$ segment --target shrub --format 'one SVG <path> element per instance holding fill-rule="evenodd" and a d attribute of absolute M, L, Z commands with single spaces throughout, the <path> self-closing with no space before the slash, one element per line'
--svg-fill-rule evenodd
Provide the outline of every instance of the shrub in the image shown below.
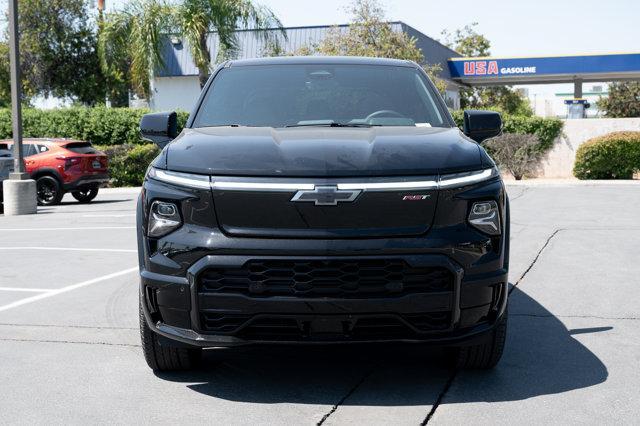
<path fill-rule="evenodd" d="M 160 150 L 156 145 L 148 143 L 144 145 L 135 145 L 129 144 L 109 146 L 97 146 L 97 148 L 104 152 L 109 157 L 109 171 L 111 178 L 111 186 L 119 187 L 126 186 L 140 186 L 143 181 L 145 173 L 149 165 L 155 158 L 159 154 Z"/>
<path fill-rule="evenodd" d="M 640 117 L 640 82 L 629 81 L 627 82 L 615 82 L 608 85 L 608 96 L 600 98 L 597 102 L 598 108 L 605 113 L 606 117 Z"/>
<path fill-rule="evenodd" d="M 538 149 L 540 144 L 538 137 L 530 134 L 523 134 L 505 133 L 502 135 L 491 139 L 484 144 L 485 148 L 500 167 L 510 172 L 517 181 L 523 177 L 534 172 L 538 165 L 542 154 Z"/>
<path fill-rule="evenodd" d="M 634 172 L 640 171 L 640 132 L 615 132 L 591 139 L 580 146 L 577 150 L 573 173 L 578 179 L 632 179 Z"/>
<path fill-rule="evenodd" d="M 504 114 L 502 114 L 504 132 L 524 135 L 531 134 L 536 135 L 539 141 L 536 150 L 541 153 L 544 153 L 552 147 L 555 139 L 559 136 L 562 130 L 563 124 L 561 120 L 554 118 L 547 118 L 532 116 L 533 117 Z M 450 111 L 457 125 L 462 127 L 463 119 L 463 111 L 459 110 Z"/>
<path fill-rule="evenodd" d="M 99 145 L 146 144 L 139 136 L 139 123 L 142 116 L 150 111 L 146 109 L 94 107 L 73 107 L 48 110 L 42 110 L 29 108 L 23 110 L 23 132 L 25 137 L 63 137 L 84 140 Z M 12 138 L 11 113 L 10 109 L 0 109 L 0 139 Z M 178 112 L 179 131 L 184 125 L 189 114 L 185 112 Z"/>

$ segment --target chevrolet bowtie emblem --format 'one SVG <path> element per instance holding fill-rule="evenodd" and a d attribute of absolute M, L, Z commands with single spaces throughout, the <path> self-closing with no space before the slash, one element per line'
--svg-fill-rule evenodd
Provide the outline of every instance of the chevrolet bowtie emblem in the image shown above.
<path fill-rule="evenodd" d="M 317 206 L 334 206 L 341 202 L 352 202 L 357 198 L 361 191 L 362 190 L 340 190 L 335 186 L 316 186 L 314 190 L 301 190 L 297 192 L 291 200 L 293 202 L 313 202 Z"/>

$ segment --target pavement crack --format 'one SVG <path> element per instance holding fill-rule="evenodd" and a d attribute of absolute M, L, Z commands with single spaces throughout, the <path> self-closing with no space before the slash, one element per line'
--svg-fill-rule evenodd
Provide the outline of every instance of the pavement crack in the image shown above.
<path fill-rule="evenodd" d="M 125 347 L 141 347 L 141 345 L 121 343 L 98 342 L 80 341 L 53 340 L 29 339 L 5 338 L 0 338 L 0 341 L 26 342 L 45 343 L 77 344 L 94 345 L 112 346 Z"/>
<path fill-rule="evenodd" d="M 421 426 L 427 425 L 435 414 L 436 411 L 442 402 L 444 398 L 449 390 L 459 371 L 460 370 L 455 369 L 445 384 L 442 390 L 438 396 L 430 411 L 425 418 L 421 423 Z"/>
<path fill-rule="evenodd" d="M 530 187 L 526 186 L 524 186 L 522 192 L 521 192 L 513 197 L 509 197 L 509 201 L 514 201 L 520 198 L 525 195 L 528 191 Z"/>
<path fill-rule="evenodd" d="M 356 384 L 351 388 L 349 390 L 332 408 L 329 412 L 324 415 L 321 420 L 317 422 L 317 426 L 322 425 L 350 396 L 355 392 L 376 369 L 380 364 L 375 364 L 370 370 L 366 372 Z"/>
<path fill-rule="evenodd" d="M 547 238 L 543 246 L 540 248 L 535 257 L 527 268 L 513 285 L 509 292 L 510 295 L 518 285 L 525 277 L 537 262 L 542 253 L 546 248 L 550 242 L 560 231 L 564 230 L 563 228 L 559 228 L 554 230 Z"/>

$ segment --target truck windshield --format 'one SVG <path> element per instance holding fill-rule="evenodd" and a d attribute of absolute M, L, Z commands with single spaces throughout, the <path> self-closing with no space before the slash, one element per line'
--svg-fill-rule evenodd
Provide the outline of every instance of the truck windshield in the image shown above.
<path fill-rule="evenodd" d="M 380 65 L 328 65 L 288 64 L 284 65 L 233 66 L 220 70 L 205 96 L 194 120 L 192 127 L 230 126 L 283 127 L 307 126 L 356 127 L 381 126 L 416 126 L 451 127 L 437 99 L 438 95 L 420 71 L 412 67 Z"/>

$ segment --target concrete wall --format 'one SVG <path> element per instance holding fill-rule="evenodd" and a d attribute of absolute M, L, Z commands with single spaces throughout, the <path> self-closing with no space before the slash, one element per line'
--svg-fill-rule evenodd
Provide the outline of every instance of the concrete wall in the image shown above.
<path fill-rule="evenodd" d="M 623 118 L 615 119 L 590 119 L 564 120 L 563 134 L 556 140 L 553 147 L 547 154 L 542 163 L 538 177 L 549 178 L 572 178 L 576 151 L 581 144 L 594 137 L 617 131 L 640 131 L 640 118 Z"/>
<path fill-rule="evenodd" d="M 157 77 L 152 80 L 152 98 L 150 104 L 151 109 L 158 111 L 172 111 L 179 109 L 191 112 L 201 92 L 198 76 L 186 76 L 182 77 Z"/>

